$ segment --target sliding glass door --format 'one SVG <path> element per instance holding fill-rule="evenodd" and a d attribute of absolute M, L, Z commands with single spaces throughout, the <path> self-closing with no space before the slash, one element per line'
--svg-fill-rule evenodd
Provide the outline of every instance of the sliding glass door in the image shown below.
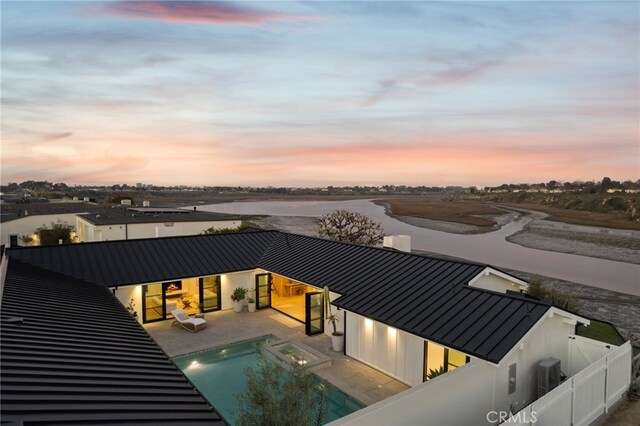
<path fill-rule="evenodd" d="M 200 287 L 200 299 L 202 302 L 202 311 L 205 312 L 213 311 L 221 309 L 220 286 L 220 276 L 207 276 L 199 279 Z"/>
<path fill-rule="evenodd" d="M 150 322 L 164 319 L 163 287 L 161 283 L 144 285 L 143 286 L 143 322 Z"/>

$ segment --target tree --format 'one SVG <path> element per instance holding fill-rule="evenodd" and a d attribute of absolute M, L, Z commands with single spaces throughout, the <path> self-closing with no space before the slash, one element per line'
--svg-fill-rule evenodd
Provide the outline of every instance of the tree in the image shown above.
<path fill-rule="evenodd" d="M 338 210 L 332 213 L 320 216 L 316 221 L 317 225 L 317 233 L 319 237 L 325 238 L 336 241 L 348 242 L 370 246 L 374 246 L 378 244 L 383 240 L 384 234 L 383 230 L 380 224 L 373 221 L 365 215 L 359 213 L 342 210 Z"/>
<path fill-rule="evenodd" d="M 203 234 L 208 235 L 221 234 L 234 233 L 239 232 L 247 228 L 251 227 L 251 226 L 243 222 L 236 228 L 220 228 L 210 227 L 203 231 Z"/>
<path fill-rule="evenodd" d="M 55 245 L 59 244 L 59 240 L 62 240 L 63 244 L 68 244 L 74 242 L 71 233 L 74 227 L 58 219 L 58 221 L 51 224 L 50 228 L 45 225 L 42 226 L 36 230 L 40 241 L 40 245 Z"/>
<path fill-rule="evenodd" d="M 311 373 L 298 363 L 293 362 L 288 373 L 280 365 L 261 356 L 256 370 L 249 367 L 245 371 L 247 378 L 247 392 L 237 396 L 238 408 L 238 424 L 250 426 L 255 425 L 274 426 L 321 425 L 325 414 L 325 398 L 323 386 L 315 381 Z"/>

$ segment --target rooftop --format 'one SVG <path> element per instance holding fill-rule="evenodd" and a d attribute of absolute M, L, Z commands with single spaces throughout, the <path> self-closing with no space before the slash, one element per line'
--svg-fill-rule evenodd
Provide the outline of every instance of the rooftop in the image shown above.
<path fill-rule="evenodd" d="M 179 209 L 141 208 L 131 208 L 125 209 L 121 207 L 115 208 L 108 208 L 89 214 L 83 214 L 77 215 L 86 221 L 95 225 L 111 225 L 122 224 L 151 223 L 180 222 L 234 221 L 243 220 L 240 216 L 221 213 L 204 212 Z"/>
<path fill-rule="evenodd" d="M 486 269 L 487 265 L 469 262 L 440 259 L 381 248 L 367 247 L 275 231 L 257 231 L 226 234 L 132 240 L 40 247 L 21 247 L 8 249 L 9 257 L 32 265 L 105 286 L 129 285 L 232 272 L 259 268 L 321 288 L 325 286 L 342 295 L 334 303 L 345 309 L 493 363 L 498 363 L 526 333 L 549 309 L 549 304 L 468 286 L 469 281 Z"/>
<path fill-rule="evenodd" d="M 2 300 L 0 347 L 3 351 L 0 367 L 0 398 L 3 422 L 15 422 L 19 424 L 138 424 L 143 421 L 155 424 L 222 424 L 220 418 L 154 341 L 106 287 L 68 277 L 10 260 Z"/>

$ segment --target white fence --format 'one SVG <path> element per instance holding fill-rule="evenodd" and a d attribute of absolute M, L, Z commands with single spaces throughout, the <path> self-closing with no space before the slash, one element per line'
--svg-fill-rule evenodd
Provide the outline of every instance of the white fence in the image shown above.
<path fill-rule="evenodd" d="M 631 377 L 631 365 L 632 349 L 629 341 L 613 350 L 594 362 L 550 392 L 511 417 L 505 424 L 525 426 L 531 425 L 540 426 L 587 426 L 603 414 L 622 397 L 629 388 Z"/>

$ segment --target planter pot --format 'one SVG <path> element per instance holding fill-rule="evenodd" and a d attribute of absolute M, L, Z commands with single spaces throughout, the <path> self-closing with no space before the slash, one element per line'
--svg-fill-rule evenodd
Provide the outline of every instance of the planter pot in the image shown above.
<path fill-rule="evenodd" d="M 256 304 L 257 303 L 253 302 L 254 303 L 248 302 L 248 311 L 251 312 L 255 312 L 256 310 Z"/>
<path fill-rule="evenodd" d="M 344 333 L 339 332 L 335 334 L 332 333 L 331 337 L 332 341 L 332 345 L 333 351 L 338 352 L 343 352 L 344 350 Z"/>
<path fill-rule="evenodd" d="M 242 311 L 243 305 L 242 301 L 235 301 L 233 302 L 234 306 L 233 308 L 234 312 L 238 313 Z"/>

